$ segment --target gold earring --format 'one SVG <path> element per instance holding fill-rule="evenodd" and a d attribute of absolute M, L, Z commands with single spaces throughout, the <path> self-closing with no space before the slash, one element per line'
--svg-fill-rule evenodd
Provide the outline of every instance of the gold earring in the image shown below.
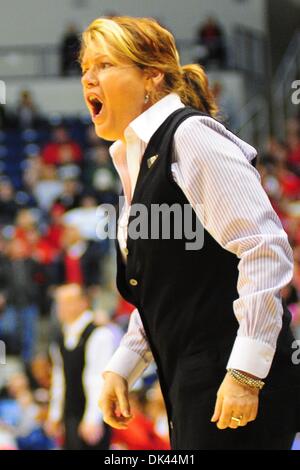
<path fill-rule="evenodd" d="M 150 96 L 148 92 L 145 96 L 144 101 L 145 104 L 148 103 Z"/>

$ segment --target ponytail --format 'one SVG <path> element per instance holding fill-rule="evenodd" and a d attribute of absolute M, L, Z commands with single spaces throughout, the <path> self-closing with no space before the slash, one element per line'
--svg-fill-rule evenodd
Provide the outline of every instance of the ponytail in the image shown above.
<path fill-rule="evenodd" d="M 193 107 L 214 117 L 217 115 L 218 109 L 215 99 L 209 85 L 208 78 L 203 68 L 197 64 L 189 64 L 181 67 L 184 81 L 183 87 L 179 90 L 178 90 L 184 105 Z"/>

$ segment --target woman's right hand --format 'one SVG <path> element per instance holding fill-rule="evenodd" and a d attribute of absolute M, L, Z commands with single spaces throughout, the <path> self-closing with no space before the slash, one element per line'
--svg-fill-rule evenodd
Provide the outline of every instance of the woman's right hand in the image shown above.
<path fill-rule="evenodd" d="M 103 421 L 112 427 L 119 429 L 126 429 L 130 420 L 134 417 L 131 415 L 130 408 L 128 386 L 127 380 L 113 372 L 107 371 L 103 373 L 104 383 L 99 402 L 99 406 L 103 414 Z"/>

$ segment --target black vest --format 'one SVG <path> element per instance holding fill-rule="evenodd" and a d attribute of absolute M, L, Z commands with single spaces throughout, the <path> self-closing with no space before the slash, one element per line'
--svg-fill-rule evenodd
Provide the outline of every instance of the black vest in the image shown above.
<path fill-rule="evenodd" d="M 63 337 L 61 336 L 59 343 L 61 353 L 63 361 L 63 366 L 65 383 L 64 418 L 75 417 L 80 420 L 84 414 L 86 399 L 82 381 L 82 377 L 85 365 L 85 354 L 86 344 L 90 336 L 97 326 L 90 322 L 84 330 L 76 347 L 71 350 L 67 349 L 64 345 Z"/>
<path fill-rule="evenodd" d="M 122 296 L 138 308 L 156 364 L 168 415 L 170 428 L 174 425 L 181 429 L 181 433 L 187 432 L 188 413 L 199 400 L 200 393 L 210 389 L 213 398 L 226 373 L 226 366 L 239 326 L 233 311 L 233 301 L 238 298 L 237 285 L 239 259 L 233 254 L 222 248 L 204 228 L 204 244 L 200 250 L 186 250 L 187 238 L 176 239 L 171 229 L 171 239 L 133 239 L 128 233 L 127 246 L 128 250 L 127 263 L 123 262 L 119 247 L 117 242 L 117 286 Z M 156 204 L 178 204 L 182 207 L 189 203 L 182 190 L 173 179 L 171 172 L 173 136 L 180 123 L 191 115 L 204 115 L 193 108 L 186 107 L 176 111 L 170 115 L 153 135 L 144 153 L 131 205 L 138 204 L 145 205 L 149 213 L 147 221 L 151 227 L 151 205 Z M 283 320 L 284 324 L 278 342 L 278 348 L 268 380 L 268 385 L 270 389 L 282 384 L 281 378 L 289 383 L 289 387 L 300 384 L 300 375 L 299 368 L 293 368 L 288 360 L 293 351 L 290 347 L 293 338 L 288 327 L 290 320 L 290 313 L 285 309 Z M 146 160 L 155 155 L 159 156 L 149 168 Z M 193 210 L 193 227 L 200 223 Z M 129 223 L 135 218 L 131 211 Z"/>

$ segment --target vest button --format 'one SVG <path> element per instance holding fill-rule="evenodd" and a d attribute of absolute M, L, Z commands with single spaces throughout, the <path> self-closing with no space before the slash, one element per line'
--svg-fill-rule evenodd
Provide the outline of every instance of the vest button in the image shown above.
<path fill-rule="evenodd" d="M 124 251 L 125 255 L 128 255 L 129 251 L 127 248 L 124 248 Z"/>
<path fill-rule="evenodd" d="M 129 280 L 130 285 L 132 286 L 136 286 L 138 283 L 136 279 L 133 278 Z"/>

